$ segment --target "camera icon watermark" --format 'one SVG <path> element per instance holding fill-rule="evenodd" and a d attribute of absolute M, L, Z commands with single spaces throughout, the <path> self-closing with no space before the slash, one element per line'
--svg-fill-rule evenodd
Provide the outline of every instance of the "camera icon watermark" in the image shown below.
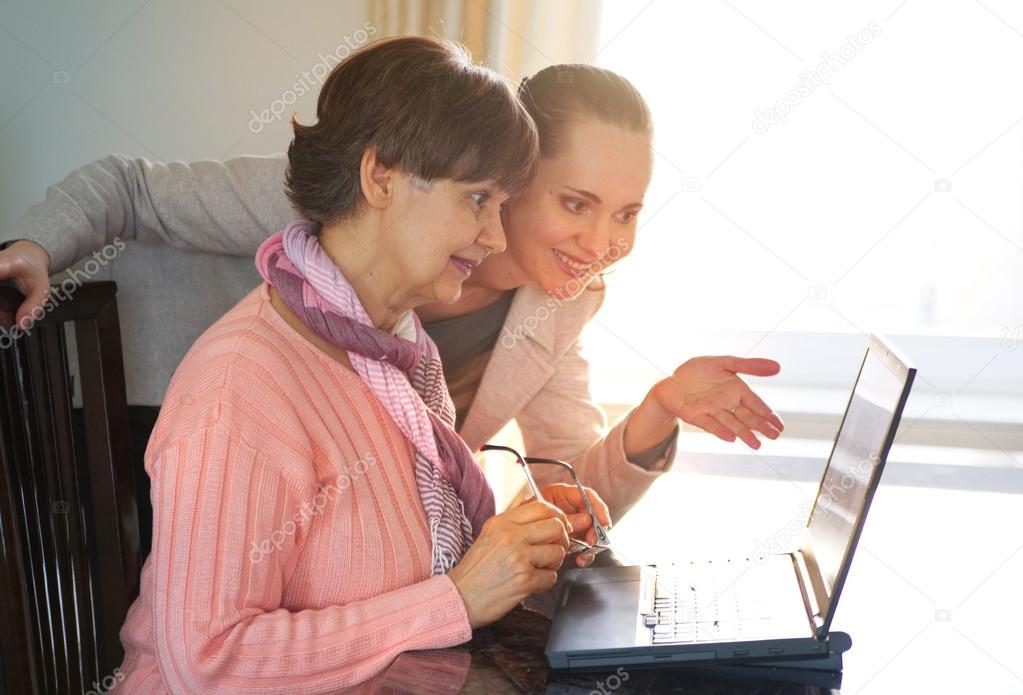
<path fill-rule="evenodd" d="M 943 408 L 952 406 L 952 395 L 945 393 L 940 393 L 935 395 L 934 400 L 934 405 L 937 407 L 941 407 Z"/>
<path fill-rule="evenodd" d="M 71 79 L 71 73 L 64 70 L 55 70 L 52 74 L 52 83 L 58 85 L 65 85 L 70 83 Z"/>
<path fill-rule="evenodd" d="M 699 178 L 691 177 L 685 177 L 682 182 L 682 191 L 689 193 L 697 193 L 701 191 L 701 182 Z"/>
<path fill-rule="evenodd" d="M 1001 342 L 1002 348 L 1007 351 L 1014 351 L 1018 345 L 1023 342 L 1023 325 L 1014 327 L 1003 327 L 1003 338 Z"/>
<path fill-rule="evenodd" d="M 934 190 L 937 192 L 945 192 L 943 193 L 951 192 L 952 188 L 952 184 L 951 180 L 947 179 L 936 179 L 934 186 Z"/>
<path fill-rule="evenodd" d="M 827 297 L 827 288 L 822 285 L 813 285 L 808 288 L 807 293 L 807 298 L 813 301 L 824 301 Z"/>
<path fill-rule="evenodd" d="M 937 609 L 934 614 L 934 618 L 935 622 L 951 622 L 952 618 L 952 613 L 950 609 L 946 609 Z"/>
<path fill-rule="evenodd" d="M 558 70 L 556 75 L 556 79 L 558 84 L 572 84 L 574 81 L 574 72 L 571 70 Z"/>
<path fill-rule="evenodd" d="M 51 503 L 51 509 L 52 513 L 65 515 L 69 513 L 70 505 L 65 501 L 55 501 Z"/>

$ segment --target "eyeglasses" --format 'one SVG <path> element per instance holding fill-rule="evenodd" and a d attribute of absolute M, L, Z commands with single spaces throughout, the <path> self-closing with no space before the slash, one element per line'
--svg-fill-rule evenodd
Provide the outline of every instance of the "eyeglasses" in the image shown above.
<path fill-rule="evenodd" d="M 481 451 L 502 451 L 510 453 L 515 456 L 517 462 L 523 470 L 532 493 L 537 500 L 542 500 L 543 497 L 529 469 L 529 464 L 554 465 L 567 470 L 578 490 L 584 505 L 591 519 L 597 540 L 597 544 L 591 545 L 579 539 L 570 538 L 571 546 L 568 555 L 578 554 L 584 558 L 591 559 L 604 550 L 610 548 L 610 540 L 606 530 L 599 521 L 591 502 L 574 469 L 569 463 L 560 460 L 538 457 L 524 457 L 516 450 L 510 447 L 492 444 L 486 444 L 481 447 Z"/>

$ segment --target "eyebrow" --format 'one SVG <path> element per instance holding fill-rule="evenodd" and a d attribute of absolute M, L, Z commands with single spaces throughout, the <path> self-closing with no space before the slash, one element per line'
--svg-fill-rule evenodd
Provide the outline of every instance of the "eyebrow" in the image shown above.
<path fill-rule="evenodd" d="M 583 197 L 588 199 L 597 205 L 603 204 L 602 203 L 601 199 L 595 194 L 589 191 L 582 189 L 578 189 L 568 186 L 563 187 L 574 192 Z M 622 209 L 632 207 L 642 207 L 643 203 L 641 202 L 634 202 L 623 206 Z"/>

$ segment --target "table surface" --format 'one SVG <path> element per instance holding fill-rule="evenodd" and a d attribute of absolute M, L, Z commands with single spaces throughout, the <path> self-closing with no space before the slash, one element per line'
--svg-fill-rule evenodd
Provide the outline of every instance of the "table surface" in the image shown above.
<path fill-rule="evenodd" d="M 841 693 L 887 694 L 896 692 L 1023 694 L 1023 639 L 1016 627 L 1023 623 L 1023 605 L 1018 594 L 1023 578 L 1023 496 L 1017 493 L 958 488 L 935 470 L 926 474 L 892 460 L 877 491 L 832 628 L 850 633 L 854 645 L 844 656 Z M 818 458 L 771 455 L 766 449 L 754 454 L 679 453 L 674 470 L 658 480 L 641 503 L 612 530 L 612 542 L 619 556 L 630 564 L 675 558 L 707 558 L 747 555 L 773 540 L 780 542 L 806 519 L 828 450 Z M 801 693 L 839 692 L 792 684 L 754 685 L 690 670 L 585 674 L 569 677 L 548 673 L 541 654 L 549 623 L 541 615 L 520 609 L 499 624 L 478 632 L 472 643 L 458 649 L 404 654 L 380 678 L 397 689 L 410 675 L 417 685 L 408 692 L 516 693 L 521 692 L 574 693 Z M 1011 473 L 1023 479 L 1023 468 Z"/>

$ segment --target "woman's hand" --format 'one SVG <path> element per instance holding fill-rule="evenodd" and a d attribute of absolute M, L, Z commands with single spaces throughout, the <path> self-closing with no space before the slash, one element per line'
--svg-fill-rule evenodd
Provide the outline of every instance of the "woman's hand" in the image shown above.
<path fill-rule="evenodd" d="M 13 327 L 16 323 L 24 329 L 32 321 L 32 310 L 43 311 L 42 306 L 50 292 L 49 273 L 50 258 L 43 247 L 33 241 L 20 240 L 0 252 L 0 281 L 12 280 L 18 289 L 25 297 L 25 301 L 13 312 L 0 309 L 0 327 L 7 328 Z"/>
<path fill-rule="evenodd" d="M 626 453 L 636 454 L 654 446 L 671 433 L 677 417 L 728 442 L 734 442 L 737 437 L 754 450 L 761 446 L 754 431 L 775 440 L 784 429 L 783 421 L 737 375 L 773 376 L 780 371 L 780 365 L 773 360 L 730 356 L 705 356 L 690 359 L 678 368 L 672 376 L 655 384 L 641 404 L 632 412 L 625 434 Z"/>
<path fill-rule="evenodd" d="M 458 590 L 465 604 L 470 623 L 473 628 L 488 624 L 498 619 L 531 594 L 548 590 L 556 584 L 556 571 L 561 565 L 569 545 L 570 524 L 564 513 L 553 505 L 540 501 L 532 501 L 492 517 L 485 522 L 479 536 L 459 562 L 448 574 Z"/>
<path fill-rule="evenodd" d="M 545 500 L 565 513 L 573 529 L 571 536 L 592 545 L 597 542 L 596 533 L 592 523 L 592 518 L 587 510 L 578 487 L 573 484 L 554 483 L 544 487 L 541 492 Z M 601 525 L 607 530 L 611 527 L 609 508 L 596 491 L 591 488 L 584 488 Z M 585 557 L 579 553 L 576 557 L 576 564 L 581 567 L 592 563 L 593 556 Z"/>

